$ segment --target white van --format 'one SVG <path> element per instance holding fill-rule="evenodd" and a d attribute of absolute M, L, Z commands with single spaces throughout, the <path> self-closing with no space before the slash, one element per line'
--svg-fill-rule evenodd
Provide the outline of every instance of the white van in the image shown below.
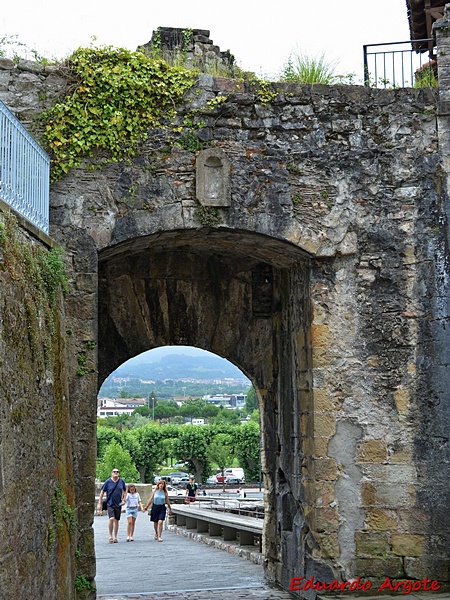
<path fill-rule="evenodd" d="M 245 483 L 245 477 L 244 470 L 241 468 L 229 468 L 224 471 L 225 481 L 232 480 L 236 479 L 236 483 Z"/>

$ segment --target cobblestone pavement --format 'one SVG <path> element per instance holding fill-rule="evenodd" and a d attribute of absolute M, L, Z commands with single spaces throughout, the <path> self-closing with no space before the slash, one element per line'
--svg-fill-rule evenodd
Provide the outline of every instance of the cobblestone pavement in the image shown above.
<path fill-rule="evenodd" d="M 213 599 L 228 600 L 291 600 L 295 597 L 287 592 L 268 586 L 253 588 L 220 588 L 208 590 L 197 590 L 169 592 L 159 592 L 143 594 L 134 594 L 117 596 L 105 595 L 99 595 L 98 598 L 102 600 L 182 600 L 209 600 Z"/>

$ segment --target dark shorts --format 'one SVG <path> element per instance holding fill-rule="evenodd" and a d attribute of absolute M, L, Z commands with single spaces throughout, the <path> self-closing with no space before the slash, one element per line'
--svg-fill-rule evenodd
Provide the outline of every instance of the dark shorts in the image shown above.
<path fill-rule="evenodd" d="M 108 518 L 115 518 L 116 520 L 120 520 L 122 509 L 122 507 L 108 506 L 107 507 Z"/>
<path fill-rule="evenodd" d="M 194 496 L 186 496 L 185 503 L 188 504 L 191 502 L 195 502 L 196 501 L 196 497 Z"/>
<path fill-rule="evenodd" d="M 166 516 L 166 506 L 164 505 L 157 505 L 153 504 L 151 510 L 150 517 L 151 522 L 164 521 Z"/>

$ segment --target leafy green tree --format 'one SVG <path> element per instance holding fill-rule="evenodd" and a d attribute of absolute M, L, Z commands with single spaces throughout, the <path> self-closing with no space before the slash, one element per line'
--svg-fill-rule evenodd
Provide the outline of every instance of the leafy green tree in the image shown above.
<path fill-rule="evenodd" d="M 197 418 L 201 417 L 202 412 L 205 407 L 206 402 L 200 398 L 194 399 L 190 398 L 180 407 L 179 414 L 185 417 L 190 419 Z"/>
<path fill-rule="evenodd" d="M 99 425 L 97 427 L 97 459 L 98 461 L 102 460 L 106 450 L 109 444 L 113 441 L 120 443 L 121 434 L 116 429 Z"/>
<path fill-rule="evenodd" d="M 137 469 L 141 463 L 142 459 L 142 453 L 139 436 L 136 429 L 131 430 L 126 430 L 121 433 L 121 437 L 120 441 L 123 448 L 129 452 Z"/>
<path fill-rule="evenodd" d="M 209 464 L 207 451 L 210 441 L 210 432 L 206 426 L 187 425 L 182 427 L 182 430 L 175 444 L 175 450 L 177 458 L 185 462 L 190 462 L 195 474 L 195 481 L 201 482 L 204 476 L 209 472 Z"/>
<path fill-rule="evenodd" d="M 140 472 L 142 482 L 148 482 L 153 480 L 153 475 L 157 464 L 162 461 L 163 453 L 161 428 L 152 422 L 138 429 L 133 430 L 132 434 L 136 435 L 140 451 L 135 460 Z"/>
<path fill-rule="evenodd" d="M 202 413 L 202 417 L 206 418 L 207 419 L 216 417 L 219 412 L 219 408 L 215 405 L 210 403 L 206 403 L 206 406 L 203 408 Z"/>
<path fill-rule="evenodd" d="M 238 413 L 234 410 L 227 409 L 222 407 L 219 411 L 217 415 L 213 420 L 214 424 L 225 423 L 231 425 L 236 425 L 240 423 L 240 417 Z"/>
<path fill-rule="evenodd" d="M 136 468 L 133 460 L 129 452 L 122 447 L 116 440 L 113 440 L 107 447 L 101 461 L 97 463 L 97 475 L 101 481 L 105 481 L 111 474 L 112 468 L 118 468 L 120 471 L 120 475 L 127 483 L 139 481 L 139 473 Z"/>
<path fill-rule="evenodd" d="M 117 429 L 119 431 L 130 427 L 132 422 L 131 419 L 131 415 L 127 414 L 122 414 L 117 416 L 110 416 L 100 419 L 101 425 L 105 427 L 109 427 Z"/>
<path fill-rule="evenodd" d="M 225 491 L 224 471 L 228 465 L 232 464 L 235 452 L 234 451 L 234 441 L 232 436 L 228 434 L 222 433 L 217 435 L 216 435 L 208 447 L 207 452 L 208 457 L 211 462 L 215 462 L 221 471 L 222 475 L 223 491 Z"/>
<path fill-rule="evenodd" d="M 180 408 L 178 406 L 174 401 L 160 400 L 156 405 L 154 411 L 155 420 L 156 419 L 160 421 L 163 419 L 169 419 L 175 416 Z"/>
<path fill-rule="evenodd" d="M 259 411 L 255 409 L 256 410 L 253 410 L 249 416 L 250 416 L 250 420 L 255 422 L 259 424 L 260 422 L 260 418 Z"/>
<path fill-rule="evenodd" d="M 260 431 L 259 424 L 253 421 L 249 421 L 236 429 L 235 438 L 235 446 L 236 456 L 240 465 L 244 470 L 247 481 L 255 480 L 259 479 L 260 465 Z"/>
<path fill-rule="evenodd" d="M 255 410 L 259 410 L 259 406 L 258 399 L 254 386 L 251 386 L 248 391 L 246 396 L 245 409 L 248 415 L 249 414 L 251 413 Z"/>
<path fill-rule="evenodd" d="M 176 439 L 178 438 L 165 438 L 167 439 L 162 439 L 163 457 L 166 460 L 167 464 L 173 465 L 173 460 L 175 456 L 176 452 L 175 453 Z"/>
<path fill-rule="evenodd" d="M 147 417 L 151 416 L 152 412 L 151 411 L 147 405 L 143 405 L 138 407 L 133 411 L 132 416 L 136 414 L 138 414 L 142 416 Z"/>

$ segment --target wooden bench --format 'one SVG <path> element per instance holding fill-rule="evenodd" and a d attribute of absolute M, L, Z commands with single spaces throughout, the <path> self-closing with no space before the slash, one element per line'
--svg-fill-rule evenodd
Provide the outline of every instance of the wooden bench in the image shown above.
<path fill-rule="evenodd" d="M 239 531 L 239 545 L 255 545 L 255 538 L 257 539 L 259 547 L 259 552 L 262 552 L 262 543 L 263 519 L 239 515 L 228 512 L 219 511 L 211 508 L 198 508 L 191 505 L 174 505 L 171 510 L 175 516 L 177 526 L 184 526 L 188 529 L 195 529 L 199 533 L 209 533 L 210 536 L 222 536 L 225 541 L 232 541 L 237 539 L 237 534 Z"/>

